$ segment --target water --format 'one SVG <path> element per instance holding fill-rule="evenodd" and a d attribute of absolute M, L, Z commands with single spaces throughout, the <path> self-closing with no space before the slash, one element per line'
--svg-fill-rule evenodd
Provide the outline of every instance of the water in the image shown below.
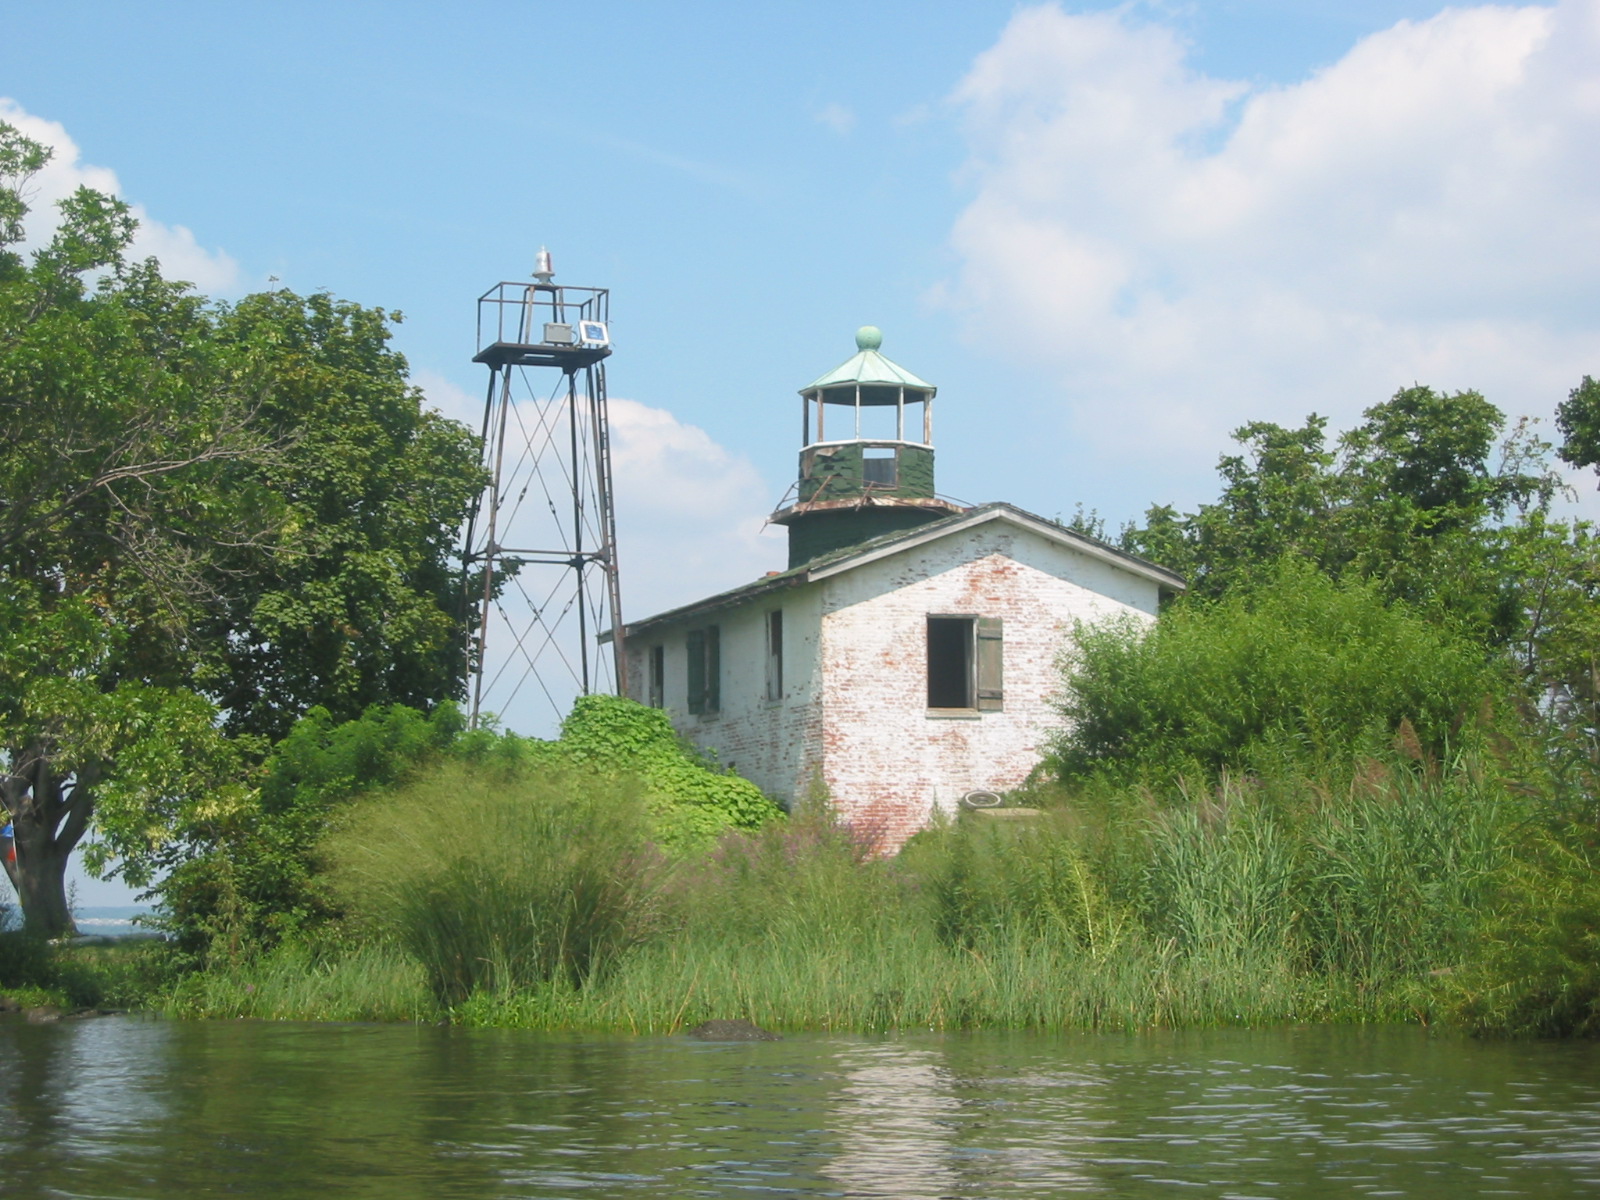
<path fill-rule="evenodd" d="M 109 936 L 118 937 L 147 931 L 149 927 L 135 924 L 135 918 L 147 918 L 153 915 L 155 909 L 146 905 L 124 905 L 120 906 L 94 906 L 76 907 L 73 911 L 74 922 L 81 935 Z"/>
<path fill-rule="evenodd" d="M 113 1018 L 46 1025 L 0 1022 L 0 1196 L 11 1197 L 368 1197 L 389 1200 L 521 1197 L 1035 1197 L 1540 1196 L 1600 1195 L 1600 1046 L 1483 1044 L 1406 1029 L 1319 1029 L 1143 1035 L 924 1035 L 883 1038 L 796 1036 L 777 1043 L 701 1045 L 682 1038 L 563 1038 L 517 1032 L 408 1027 L 179 1022 Z"/>

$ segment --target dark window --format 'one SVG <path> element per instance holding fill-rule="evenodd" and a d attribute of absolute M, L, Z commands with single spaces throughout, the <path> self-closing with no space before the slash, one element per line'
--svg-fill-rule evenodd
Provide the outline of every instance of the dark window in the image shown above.
<path fill-rule="evenodd" d="M 927 673 L 928 687 L 927 705 L 931 708 L 973 708 L 972 675 L 973 651 L 973 619 L 966 617 L 929 617 L 927 624 L 928 669 Z"/>
<path fill-rule="evenodd" d="M 863 451 L 863 482 L 868 485 L 892 487 L 897 486 L 897 453 L 894 449 L 868 448 Z"/>
<path fill-rule="evenodd" d="M 664 646 L 659 644 L 651 647 L 649 653 L 648 704 L 653 707 L 662 709 L 665 705 L 664 698 L 665 689 Z"/>
<path fill-rule="evenodd" d="M 939 709 L 974 709 L 980 711 L 1000 711 L 1003 707 L 1003 640 L 1001 619 L 964 616 L 930 616 L 927 621 L 927 707 Z"/>
<path fill-rule="evenodd" d="M 766 698 L 770 703 L 783 700 L 783 613 L 779 610 L 766 613 Z"/>
<path fill-rule="evenodd" d="M 704 629 L 689 631 L 686 638 L 688 662 L 688 709 L 691 714 L 707 714 L 720 712 L 720 631 L 718 626 L 710 626 Z"/>

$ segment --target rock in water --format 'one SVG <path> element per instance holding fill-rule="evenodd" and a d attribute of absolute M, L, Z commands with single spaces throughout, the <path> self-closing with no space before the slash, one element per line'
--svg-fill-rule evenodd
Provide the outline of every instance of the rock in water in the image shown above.
<path fill-rule="evenodd" d="M 709 1020 L 688 1031 L 689 1037 L 705 1041 L 769 1041 L 782 1040 L 779 1035 L 763 1029 L 748 1021 L 742 1020 Z"/>

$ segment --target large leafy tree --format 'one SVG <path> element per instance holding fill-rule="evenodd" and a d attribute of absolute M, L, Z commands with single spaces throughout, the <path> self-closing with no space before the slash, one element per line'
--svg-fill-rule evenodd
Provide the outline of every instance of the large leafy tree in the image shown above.
<path fill-rule="evenodd" d="M 83 188 L 64 201 L 51 241 L 25 259 L 19 252 L 27 178 L 47 161 L 47 150 L 0 124 L 0 595 L 0 797 L 16 835 L 6 866 L 30 926 L 50 934 L 71 926 L 61 881 L 67 858 L 98 813 L 107 836 L 133 844 L 150 840 L 150 816 L 162 805 L 218 794 L 228 749 L 215 731 L 209 702 L 185 685 L 194 661 L 191 628 L 214 591 L 209 582 L 214 550 L 264 535 L 247 471 L 267 448 L 249 427 L 250 402 L 213 336 L 213 325 L 197 298 L 161 278 L 152 264 L 127 264 L 122 256 L 135 227 L 125 204 Z"/>
<path fill-rule="evenodd" d="M 1508 429 L 1501 413 L 1475 391 L 1446 394 L 1416 385 L 1365 411 L 1361 424 L 1329 442 L 1324 419 L 1312 415 L 1300 429 L 1258 421 L 1236 432 L 1241 451 L 1222 457 L 1220 498 L 1190 514 L 1165 505 L 1150 508 L 1143 524 L 1123 530 L 1124 546 L 1189 574 L 1195 604 L 1213 603 L 1275 577 L 1284 558 L 1310 563 L 1333 578 L 1368 582 L 1386 596 L 1476 639 L 1485 655 L 1507 655 L 1524 680 L 1528 709 L 1591 771 L 1600 771 L 1600 748 L 1594 733 L 1600 714 L 1600 556 L 1590 524 L 1553 519 L 1549 506 L 1560 485 L 1549 464 L 1551 448 L 1525 420 Z M 1557 418 L 1566 437 L 1561 456 L 1574 464 L 1600 463 L 1600 388 L 1587 378 L 1562 406 Z"/>
<path fill-rule="evenodd" d="M 1218 466 L 1223 488 L 1217 501 L 1187 515 L 1165 505 L 1150 509 L 1145 524 L 1123 531 L 1124 546 L 1188 573 L 1195 595 L 1212 599 L 1270 573 L 1285 555 L 1308 560 L 1334 576 L 1351 575 L 1378 581 L 1391 595 L 1505 635 L 1506 580 L 1494 561 L 1499 531 L 1514 514 L 1545 510 L 1557 484 L 1546 463 L 1549 448 L 1524 423 L 1506 434 L 1503 415 L 1476 392 L 1444 394 L 1416 385 L 1365 411 L 1363 422 L 1329 444 L 1325 419 L 1313 414 L 1300 429 L 1255 421 L 1234 433 L 1242 452 L 1223 456 Z"/>
<path fill-rule="evenodd" d="M 388 341 L 391 318 L 380 310 L 279 291 L 221 308 L 124 255 L 135 226 L 125 204 L 84 188 L 62 203 L 54 237 L 28 257 L 19 252 L 27 179 L 47 161 L 48 151 L 0 124 L 0 801 L 15 830 L 15 853 L 5 864 L 31 927 L 51 934 L 71 927 L 61 880 L 69 853 L 87 835 L 95 835 L 93 859 L 139 884 L 249 797 L 248 766 L 312 704 L 352 716 L 370 704 L 400 701 L 423 707 L 459 693 L 466 656 L 448 564 L 451 538 L 480 482 L 468 431 L 425 410 Z"/>
<path fill-rule="evenodd" d="M 280 739 L 311 706 L 322 706 L 337 720 L 353 719 L 370 705 L 399 703 L 426 710 L 442 698 L 459 698 L 467 647 L 459 610 L 460 576 L 450 563 L 460 523 L 482 486 L 476 439 L 465 427 L 427 408 L 406 378 L 406 360 L 389 345 L 392 315 L 320 294 L 303 297 L 282 290 L 250 296 L 218 316 L 218 335 L 260 379 L 261 399 L 252 424 L 281 448 L 255 474 L 281 507 L 277 535 L 269 545 L 245 544 L 227 562 L 229 584 L 204 625 L 207 641 L 221 652 L 219 697 L 229 731 Z"/>

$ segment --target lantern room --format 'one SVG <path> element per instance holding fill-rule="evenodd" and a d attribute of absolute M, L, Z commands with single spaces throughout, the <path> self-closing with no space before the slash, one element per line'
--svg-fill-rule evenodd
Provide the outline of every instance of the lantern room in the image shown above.
<path fill-rule="evenodd" d="M 864 326 L 856 332 L 857 354 L 802 389 L 802 443 L 794 504 L 773 515 L 773 521 L 789 527 L 791 568 L 827 552 L 958 512 L 960 507 L 935 497 L 932 404 L 937 388 L 881 354 L 883 335 L 875 326 Z"/>

